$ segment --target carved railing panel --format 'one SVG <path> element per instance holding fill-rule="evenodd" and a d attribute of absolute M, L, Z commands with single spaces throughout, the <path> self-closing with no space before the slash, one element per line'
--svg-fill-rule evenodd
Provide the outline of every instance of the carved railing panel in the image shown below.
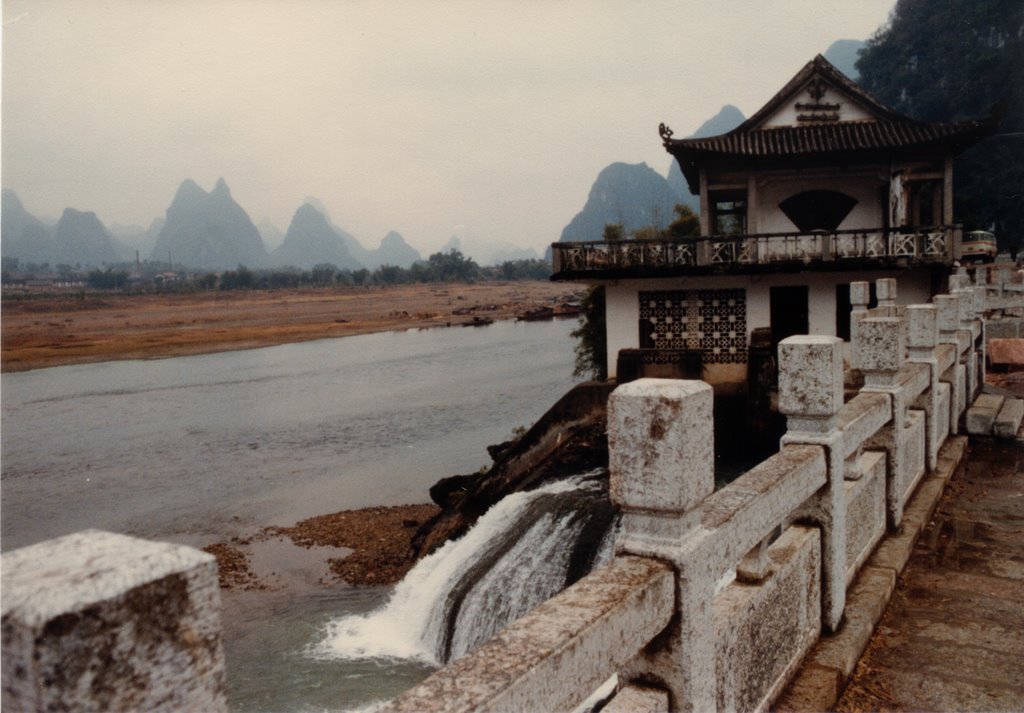
<path fill-rule="evenodd" d="M 686 239 L 644 240 L 629 240 L 605 242 L 558 243 L 552 245 L 556 273 L 644 269 L 667 269 L 696 266 L 741 266 L 791 262 L 807 264 L 817 261 L 909 259 L 923 261 L 943 260 L 949 257 L 955 228 L 942 226 L 937 228 L 892 230 L 882 229 L 753 234 L 740 236 L 715 236 Z"/>

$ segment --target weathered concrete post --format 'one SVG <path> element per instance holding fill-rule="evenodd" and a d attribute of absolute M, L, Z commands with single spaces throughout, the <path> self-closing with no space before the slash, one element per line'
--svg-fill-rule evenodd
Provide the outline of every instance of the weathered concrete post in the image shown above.
<path fill-rule="evenodd" d="M 11 711 L 227 711 L 220 620 L 220 600 L 215 559 L 210 555 L 185 546 L 150 542 L 107 532 L 89 530 L 13 551 L 2 556 L 2 631 L 3 709 Z"/>
<path fill-rule="evenodd" d="M 966 410 L 967 396 L 966 390 L 967 386 L 966 374 L 967 368 L 963 354 L 969 347 L 967 342 L 969 338 L 967 333 L 959 329 L 960 321 L 960 295 L 935 295 L 934 300 L 937 309 L 938 343 L 943 344 L 951 344 L 956 351 L 956 356 L 948 378 L 951 390 L 950 405 L 950 433 L 958 435 L 960 415 Z"/>
<path fill-rule="evenodd" d="M 660 559 L 674 565 L 678 574 L 678 615 L 656 649 L 643 652 L 619 675 L 623 683 L 637 681 L 661 686 L 670 692 L 672 711 L 714 711 L 716 706 L 716 671 L 712 609 L 714 581 L 688 553 L 687 543 L 700 529 L 700 503 L 714 491 L 713 392 L 704 382 L 645 378 L 618 387 L 609 398 L 608 423 L 611 498 L 622 510 L 621 526 L 615 544 L 615 554 L 633 554 Z"/>
<path fill-rule="evenodd" d="M 844 402 L 842 340 L 835 337 L 802 335 L 785 338 L 779 345 L 779 411 L 787 416 L 787 430 L 782 439 L 783 444 L 809 444 L 825 446 L 828 471 L 828 484 L 805 508 L 797 512 L 795 516 L 811 519 L 822 528 L 823 577 L 822 588 L 822 619 L 825 628 L 833 632 L 839 627 L 845 606 L 846 576 L 846 542 L 845 457 L 842 433 L 837 427 L 836 416 Z"/>
<path fill-rule="evenodd" d="M 952 294 L 960 297 L 959 305 L 959 317 L 958 336 L 967 343 L 967 350 L 962 353 L 966 369 L 967 388 L 966 395 L 968 404 L 973 402 L 979 388 L 980 378 L 976 351 L 975 346 L 980 333 L 980 325 L 975 319 L 979 311 L 977 307 L 977 294 L 972 287 L 964 287 L 951 290 Z"/>
<path fill-rule="evenodd" d="M 876 294 L 879 308 L 887 312 L 889 316 L 895 316 L 897 292 L 897 281 L 893 278 L 880 278 L 876 280 Z"/>
<path fill-rule="evenodd" d="M 949 430 L 949 385 L 940 381 L 939 366 L 938 359 L 935 354 L 935 348 L 938 342 L 938 308 L 934 305 L 911 305 L 906 308 L 908 361 L 927 364 L 929 368 L 929 387 L 915 402 L 914 407 L 924 411 L 926 418 L 926 447 L 928 470 L 936 469 L 939 448 Z"/>
<path fill-rule="evenodd" d="M 850 369 L 859 369 L 858 356 L 859 349 L 858 344 L 858 328 L 860 320 L 867 316 L 870 299 L 870 283 L 866 281 L 856 281 L 850 283 L 850 300 L 851 304 L 850 327 Z"/>
<path fill-rule="evenodd" d="M 890 425 L 881 429 L 865 446 L 884 448 L 887 452 L 887 512 L 890 528 L 898 529 L 902 521 L 904 489 L 904 467 L 907 462 L 905 430 L 908 426 L 908 406 L 903 389 L 899 383 L 899 374 L 905 362 L 906 348 L 904 325 L 902 320 L 891 317 L 868 318 L 862 322 L 861 369 L 865 378 L 864 392 L 884 393 L 890 396 L 892 419 Z"/>

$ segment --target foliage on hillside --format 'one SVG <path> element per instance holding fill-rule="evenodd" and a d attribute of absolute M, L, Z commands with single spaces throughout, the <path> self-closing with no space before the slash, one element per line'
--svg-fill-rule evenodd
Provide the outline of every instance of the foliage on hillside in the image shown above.
<path fill-rule="evenodd" d="M 869 41 L 857 65 L 861 85 L 879 100 L 910 116 L 924 121 L 954 121 L 986 116 L 995 111 L 1004 113 L 999 132 L 963 154 L 955 165 L 955 218 L 969 229 L 993 227 L 1002 247 L 1016 250 L 1024 241 L 1024 4 L 1017 0 L 898 0 L 888 22 Z"/>

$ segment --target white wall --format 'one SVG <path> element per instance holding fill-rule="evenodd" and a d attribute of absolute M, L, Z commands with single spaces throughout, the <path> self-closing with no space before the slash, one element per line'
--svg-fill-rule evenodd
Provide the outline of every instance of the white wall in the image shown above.
<path fill-rule="evenodd" d="M 778 207 L 782 201 L 801 192 L 813 190 L 831 190 L 846 194 L 858 201 L 839 227 L 839 230 L 875 228 L 882 227 L 885 207 L 879 203 L 879 187 L 884 185 L 875 171 L 824 174 L 816 171 L 802 174 L 791 172 L 776 174 L 761 174 L 758 179 L 757 194 L 757 205 L 750 208 L 757 212 L 756 219 L 757 232 L 764 233 L 797 231 L 796 227 Z"/>
<path fill-rule="evenodd" d="M 816 100 L 811 98 L 806 89 L 803 88 L 793 95 L 792 100 L 781 106 L 777 111 L 770 115 L 761 123 L 760 127 L 790 126 L 807 125 L 807 122 L 799 122 L 797 118 L 799 114 L 807 114 L 807 111 L 797 111 L 795 103 L 812 103 Z M 865 120 L 875 118 L 845 93 L 830 86 L 820 101 L 826 104 L 839 104 L 839 121 L 854 121 Z"/>
<path fill-rule="evenodd" d="M 617 356 L 620 349 L 639 349 L 639 292 L 653 290 L 679 290 L 745 288 L 746 294 L 747 342 L 754 327 L 770 327 L 770 288 L 776 286 L 790 286 L 807 285 L 809 289 L 809 333 L 831 336 L 835 336 L 835 285 L 855 281 L 871 281 L 885 277 L 896 277 L 898 281 L 898 304 L 923 304 L 930 300 L 930 278 L 928 270 L 909 271 L 837 272 L 833 273 L 819 272 L 791 273 L 756 276 L 718 276 L 624 280 L 606 284 L 607 353 L 610 378 L 615 376 Z"/>

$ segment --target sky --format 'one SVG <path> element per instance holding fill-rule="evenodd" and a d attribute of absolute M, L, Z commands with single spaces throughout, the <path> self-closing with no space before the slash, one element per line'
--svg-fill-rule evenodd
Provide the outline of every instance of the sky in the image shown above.
<path fill-rule="evenodd" d="M 612 162 L 645 163 L 664 175 L 670 162 L 656 130 L 661 121 L 684 137 L 729 103 L 749 117 L 808 61 L 838 39 L 866 39 L 885 23 L 895 0 L 682 0 L 677 2 L 517 0 L 395 2 L 352 0 L 3 0 L 0 178 L 37 217 L 58 218 L 65 207 L 95 211 L 104 223 L 147 225 L 165 212 L 179 184 L 188 177 L 210 191 L 220 176 L 255 223 L 267 217 L 283 231 L 307 196 L 320 198 L 336 223 L 373 248 L 390 229 L 427 255 L 455 235 L 543 250 L 582 207 L 598 172 Z"/>

